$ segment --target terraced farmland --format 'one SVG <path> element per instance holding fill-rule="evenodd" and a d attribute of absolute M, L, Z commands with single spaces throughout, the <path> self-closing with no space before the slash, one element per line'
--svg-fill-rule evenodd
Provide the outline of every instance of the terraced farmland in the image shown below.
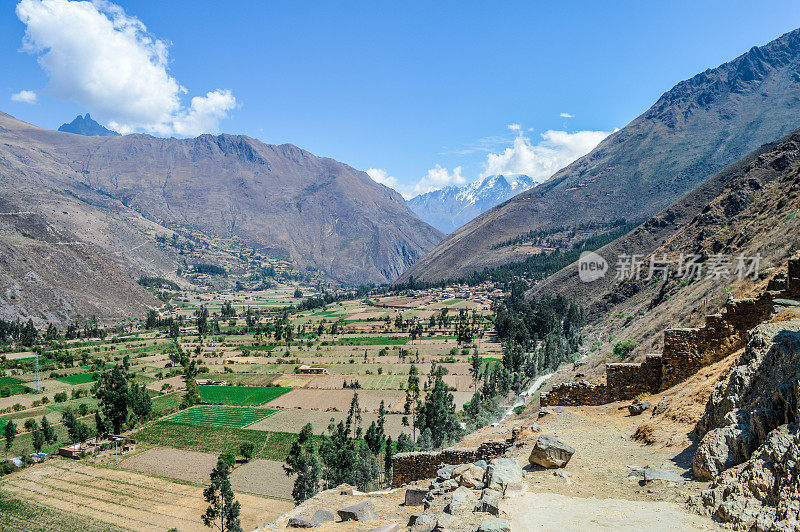
<path fill-rule="evenodd" d="M 32 467 L 9 477 L 0 484 L 0 489 L 20 502 L 10 508 L 0 505 L 0 525 L 5 531 L 6 515 L 11 514 L 15 520 L 8 520 L 10 530 L 120 530 L 164 531 L 174 527 L 180 530 L 204 530 L 200 517 L 207 504 L 203 499 L 202 487 L 186 485 L 131 472 L 89 466 L 84 463 L 58 460 Z M 291 503 L 237 492 L 236 496 L 241 505 L 242 528 L 249 530 L 267 524 L 279 514 L 291 508 Z M 48 522 L 43 522 L 43 517 L 58 518 L 63 511 L 83 517 Z M 48 508 L 47 516 L 40 516 L 31 504 L 32 500 Z M 84 526 L 83 519 L 89 520 L 92 526 Z"/>
<path fill-rule="evenodd" d="M 259 408 L 234 407 L 211 405 L 197 405 L 172 415 L 161 422 L 167 424 L 174 423 L 194 425 L 204 425 L 220 427 L 243 428 L 274 414 L 277 410 Z"/>
<path fill-rule="evenodd" d="M 227 386 L 199 386 L 200 394 L 202 402 L 229 405 L 237 405 L 241 406 L 254 405 L 263 405 L 284 394 L 292 390 L 291 388 L 281 387 Z"/>

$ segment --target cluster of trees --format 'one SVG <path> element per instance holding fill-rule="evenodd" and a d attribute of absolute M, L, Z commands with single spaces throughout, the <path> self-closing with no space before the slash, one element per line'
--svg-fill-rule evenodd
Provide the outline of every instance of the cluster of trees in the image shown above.
<path fill-rule="evenodd" d="M 380 404 L 377 421 L 373 421 L 364 433 L 362 425 L 362 412 L 359 403 L 357 391 L 353 396 L 346 420 L 335 424 L 332 419 L 326 437 L 315 437 L 310 423 L 304 426 L 293 445 L 283 467 L 287 475 L 296 475 L 292 494 L 295 501 L 299 503 L 313 496 L 322 489 L 343 483 L 347 483 L 363 490 L 375 489 L 381 482 L 381 473 L 388 484 L 391 474 L 391 463 L 394 445 L 390 437 L 385 434 L 385 412 L 384 402 Z"/>
<path fill-rule="evenodd" d="M 455 413 L 456 409 L 452 393 L 443 379 L 447 369 L 434 363 L 421 391 L 419 373 L 415 365 L 411 365 L 406 386 L 406 397 L 402 422 L 403 426 L 410 426 L 412 433 L 410 444 L 411 448 L 418 448 L 422 450 L 431 450 L 443 447 L 458 441 L 464 434 L 459 420 Z"/>
<path fill-rule="evenodd" d="M 204 263 L 198 263 L 194 265 L 194 270 L 196 273 L 205 274 L 213 276 L 220 276 L 227 277 L 227 271 L 222 267 L 217 265 Z"/>
<path fill-rule="evenodd" d="M 585 323 L 582 311 L 578 306 L 562 297 L 546 298 L 530 302 L 524 298 L 525 283 L 516 283 L 512 288 L 511 294 L 502 300 L 495 310 L 495 329 L 499 338 L 504 341 L 504 353 L 501 361 L 487 364 L 475 353 L 471 359 L 470 372 L 474 379 L 476 391 L 471 401 L 464 406 L 464 416 L 469 427 L 476 428 L 486 425 L 496 417 L 511 391 L 518 395 L 539 374 L 554 370 L 563 362 L 569 360 L 577 351 L 582 340 L 580 332 Z M 477 384 L 482 381 L 480 389 Z"/>
<path fill-rule="evenodd" d="M 175 291 L 179 291 L 180 287 L 173 281 L 164 278 L 158 277 L 153 277 L 143 276 L 138 280 L 138 284 L 142 286 L 147 288 L 158 289 L 166 289 Z"/>
<path fill-rule="evenodd" d="M 108 371 L 104 372 L 96 385 L 95 395 L 99 402 L 99 409 L 95 417 L 96 429 L 98 433 L 112 432 L 117 434 L 121 432 L 126 425 L 130 425 L 149 419 L 152 412 L 152 404 L 150 396 L 144 385 L 138 385 L 130 381 L 128 356 L 123 359 L 123 366 L 116 365 Z"/>
<path fill-rule="evenodd" d="M 31 318 L 24 324 L 18 320 L 13 321 L 0 319 L 0 343 L 15 343 L 27 347 L 33 346 L 39 339 L 39 334 Z"/>

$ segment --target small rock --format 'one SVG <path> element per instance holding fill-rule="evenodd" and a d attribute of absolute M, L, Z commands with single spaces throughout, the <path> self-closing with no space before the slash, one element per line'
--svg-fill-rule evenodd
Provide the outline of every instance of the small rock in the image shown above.
<path fill-rule="evenodd" d="M 485 479 L 485 483 L 487 487 L 505 494 L 508 490 L 521 489 L 523 480 L 523 472 L 521 467 L 516 460 L 505 458 L 495 458 L 490 463 L 487 469 Z"/>
<path fill-rule="evenodd" d="M 484 460 L 479 460 L 475 462 L 474 461 L 473 465 L 477 466 L 485 470 L 486 469 L 488 465 L 486 461 Z"/>
<path fill-rule="evenodd" d="M 458 519 L 452 515 L 445 513 L 438 516 L 437 520 L 437 524 L 436 531 L 440 532 L 444 529 L 449 529 L 453 528 L 458 525 Z"/>
<path fill-rule="evenodd" d="M 423 504 L 425 500 L 429 493 L 429 490 L 410 488 L 405 491 L 404 506 L 419 506 Z"/>
<path fill-rule="evenodd" d="M 560 469 L 553 472 L 553 475 L 560 478 L 564 479 L 567 483 L 567 484 L 571 484 L 571 474 L 568 472 L 561 469 Z"/>
<path fill-rule="evenodd" d="M 442 483 L 441 488 L 444 492 L 448 492 L 453 491 L 459 487 L 459 483 L 454 479 L 453 480 L 452 478 Z"/>
<path fill-rule="evenodd" d="M 628 410 L 631 416 L 639 415 L 646 411 L 651 406 L 651 402 L 638 402 L 628 406 Z"/>
<path fill-rule="evenodd" d="M 500 492 L 490 489 L 484 489 L 478 504 L 477 511 L 482 512 L 489 513 L 496 516 L 499 515 L 500 505 L 502 499 L 502 495 Z"/>
<path fill-rule="evenodd" d="M 287 523 L 287 527 L 294 528 L 312 528 L 318 526 L 309 519 L 300 517 L 294 517 L 289 519 Z"/>
<path fill-rule="evenodd" d="M 367 532 L 398 532 L 399 530 L 399 526 L 396 522 L 392 524 L 386 525 L 371 529 Z"/>
<path fill-rule="evenodd" d="M 453 471 L 459 466 L 456 465 L 445 465 L 437 471 L 437 477 L 442 480 L 449 480 L 452 476 Z"/>
<path fill-rule="evenodd" d="M 478 529 L 478 532 L 511 532 L 510 522 L 506 519 L 493 519 L 486 521 L 482 522 Z"/>
<path fill-rule="evenodd" d="M 311 521 L 316 525 L 320 525 L 327 522 L 334 521 L 335 517 L 333 513 L 327 510 L 323 509 L 318 509 L 311 518 Z"/>
<path fill-rule="evenodd" d="M 538 422 L 535 422 L 531 424 L 530 429 L 533 432 L 540 432 L 541 430 L 541 428 Z"/>
<path fill-rule="evenodd" d="M 531 452 L 529 459 L 530 464 L 548 468 L 558 468 L 563 467 L 568 463 L 575 451 L 575 449 L 555 438 L 545 435 L 541 435 L 537 440 Z"/>
<path fill-rule="evenodd" d="M 342 509 L 337 512 L 342 521 L 347 521 L 351 520 L 360 521 L 368 521 L 378 519 L 378 514 L 375 505 L 370 501 L 365 501 Z"/>
<path fill-rule="evenodd" d="M 643 477 L 645 483 L 656 481 L 679 482 L 687 481 L 687 479 L 676 473 L 669 471 L 658 469 L 645 468 Z"/>

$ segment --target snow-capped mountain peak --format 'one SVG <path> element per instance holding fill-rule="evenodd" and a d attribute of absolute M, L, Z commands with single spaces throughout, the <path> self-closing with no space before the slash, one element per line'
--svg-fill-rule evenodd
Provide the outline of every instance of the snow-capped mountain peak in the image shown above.
<path fill-rule="evenodd" d="M 414 197 L 407 202 L 413 211 L 425 221 L 441 230 L 449 233 L 487 210 L 521 192 L 536 186 L 537 182 L 525 175 L 520 174 L 489 175 L 463 186 L 450 186 L 431 192 Z"/>

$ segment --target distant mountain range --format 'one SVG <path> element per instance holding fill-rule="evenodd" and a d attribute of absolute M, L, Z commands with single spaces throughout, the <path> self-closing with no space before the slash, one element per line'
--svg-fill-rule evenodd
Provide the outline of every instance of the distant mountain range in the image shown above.
<path fill-rule="evenodd" d="M 90 114 L 88 113 L 84 116 L 78 115 L 72 122 L 63 124 L 58 129 L 58 131 L 83 135 L 88 136 L 119 136 L 119 133 L 106 128 L 91 118 Z"/>
<path fill-rule="evenodd" d="M 483 269 L 523 260 L 533 252 L 529 246 L 500 246 L 496 244 L 536 231 L 623 218 L 631 220 L 647 219 L 725 167 L 762 145 L 793 131 L 800 122 L 800 30 L 795 30 L 763 46 L 754 48 L 736 59 L 681 82 L 660 97 L 652 107 L 625 127 L 609 136 L 588 154 L 558 172 L 545 182 L 484 213 L 451 234 L 431 252 L 407 271 L 399 280 L 417 279 L 434 280 L 462 277 Z"/>
<path fill-rule="evenodd" d="M 537 183 L 531 178 L 525 175 L 517 174 L 493 175 L 462 186 L 449 186 L 439 190 L 419 195 L 407 201 L 412 210 L 424 221 L 446 233 L 450 233 L 482 213 L 508 199 L 516 194 L 534 187 Z"/>
<path fill-rule="evenodd" d="M 367 174 L 332 159 L 319 157 L 290 144 L 269 145 L 243 135 L 207 135 L 187 139 L 159 138 L 139 133 L 121 136 L 83 136 L 42 129 L 0 112 L 0 271 L 0 318 L 33 316 L 63 323 L 77 315 L 103 317 L 140 314 L 151 299 L 136 283 L 140 276 L 175 277 L 177 268 L 185 267 L 180 256 L 165 252 L 156 242 L 173 234 L 235 243 L 244 252 L 291 262 L 295 269 L 323 273 L 329 278 L 350 284 L 390 282 L 438 243 L 445 235 L 418 218 L 397 192 L 372 180 Z"/>

